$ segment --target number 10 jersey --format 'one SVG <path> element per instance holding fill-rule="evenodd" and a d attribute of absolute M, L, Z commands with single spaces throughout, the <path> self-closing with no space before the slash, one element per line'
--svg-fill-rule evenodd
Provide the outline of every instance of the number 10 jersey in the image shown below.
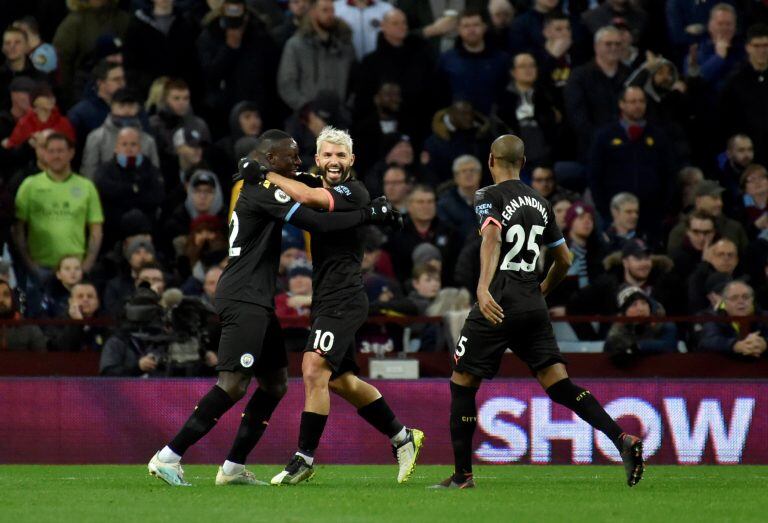
<path fill-rule="evenodd" d="M 550 203 L 536 191 L 519 180 L 509 180 L 477 190 L 475 201 L 475 211 L 480 231 L 489 226 L 496 226 L 501 229 L 502 245 L 497 270 L 490 287 L 491 294 L 507 314 L 546 309 L 546 304 L 540 290 L 537 268 L 542 246 L 553 248 L 565 242 L 564 238 L 557 224 Z M 481 315 L 476 306 L 470 316 Z"/>

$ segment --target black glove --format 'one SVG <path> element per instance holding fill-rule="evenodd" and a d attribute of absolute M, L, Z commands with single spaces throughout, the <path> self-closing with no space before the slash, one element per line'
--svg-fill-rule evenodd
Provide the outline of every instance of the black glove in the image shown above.
<path fill-rule="evenodd" d="M 383 224 L 390 224 L 394 219 L 394 210 L 390 202 L 383 195 L 371 201 L 369 205 L 363 209 L 366 215 L 366 223 Z"/>
<path fill-rule="evenodd" d="M 238 168 L 238 176 L 245 181 L 251 183 L 257 183 L 265 179 L 269 169 L 258 162 L 248 157 L 244 157 L 239 161 Z"/>

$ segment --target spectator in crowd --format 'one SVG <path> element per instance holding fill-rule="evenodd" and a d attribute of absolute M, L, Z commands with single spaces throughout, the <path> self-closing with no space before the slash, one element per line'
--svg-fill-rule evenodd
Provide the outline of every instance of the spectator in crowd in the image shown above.
<path fill-rule="evenodd" d="M 31 107 L 25 115 L 19 119 L 10 136 L 1 142 L 4 148 L 13 149 L 23 146 L 37 132 L 47 129 L 51 129 L 66 136 L 71 141 L 75 142 L 75 132 L 69 120 L 59 111 L 53 91 L 47 85 L 39 85 L 30 96 Z"/>
<path fill-rule="evenodd" d="M 155 140 L 150 134 L 143 131 L 141 121 L 139 117 L 140 109 L 140 101 L 131 93 L 125 90 L 121 90 L 115 93 L 110 103 L 111 111 L 102 125 L 87 135 L 81 166 L 82 175 L 94 181 L 100 167 L 111 160 L 114 156 L 119 133 L 124 129 L 132 129 L 139 134 L 139 154 L 156 168 L 160 166 L 158 152 Z"/>
<path fill-rule="evenodd" d="M 648 120 L 662 128 L 672 142 L 676 156 L 680 160 L 687 160 L 691 154 L 688 137 L 690 121 L 692 117 L 692 109 L 685 83 L 680 80 L 678 71 L 674 63 L 659 55 L 647 52 L 647 59 L 643 65 L 635 70 L 627 81 L 627 86 L 636 86 L 642 88 L 646 97 L 646 112 Z"/>
<path fill-rule="evenodd" d="M 50 77 L 58 71 L 58 55 L 56 50 L 53 45 L 42 40 L 38 21 L 32 16 L 26 16 L 14 22 L 12 26 L 23 31 L 27 38 L 28 45 L 27 54 L 34 68 L 39 72 Z"/>
<path fill-rule="evenodd" d="M 61 85 L 70 90 L 76 73 L 82 67 L 95 47 L 99 37 L 105 34 L 110 34 L 123 39 L 131 16 L 117 7 L 117 0 L 68 0 L 68 6 L 71 11 L 58 27 L 52 42 L 59 54 L 59 60 L 61 79 Z M 76 92 L 67 93 L 69 99 L 76 99 Z M 82 138 L 91 130 L 101 124 L 101 120 L 85 133 Z"/>
<path fill-rule="evenodd" d="M 105 220 L 104 227 L 104 244 L 111 247 L 119 238 L 121 217 L 131 209 L 140 209 L 155 224 L 159 223 L 159 214 L 165 195 L 162 174 L 144 153 L 142 141 L 143 133 L 135 127 L 123 127 L 118 130 L 111 159 L 99 167 L 94 174 L 94 181 L 99 192 L 104 209 Z"/>
<path fill-rule="evenodd" d="M 279 52 L 256 12 L 246 6 L 245 0 L 224 0 L 220 9 L 212 11 L 204 22 L 205 26 L 197 42 L 198 55 L 206 83 L 205 100 L 214 128 L 226 129 L 227 120 L 223 119 L 215 126 L 216 121 L 227 116 L 234 105 L 243 100 L 253 100 L 259 107 L 269 122 L 277 116 L 274 112 L 275 85 L 274 81 Z"/>
<path fill-rule="evenodd" d="M 715 220 L 715 224 L 719 234 L 735 243 L 740 253 L 744 252 L 748 244 L 748 238 L 743 226 L 736 220 L 726 217 L 723 213 L 723 205 L 722 194 L 724 190 L 717 182 L 710 180 L 704 180 L 698 184 L 695 192 L 694 211 L 701 211 L 712 216 Z M 675 227 L 670 231 L 667 247 L 668 252 L 672 252 L 682 244 L 686 229 L 685 219 L 681 219 Z"/>
<path fill-rule="evenodd" d="M 768 228 L 768 173 L 765 167 L 759 164 L 752 164 L 747 167 L 742 174 L 740 186 L 743 193 L 741 204 L 742 206 L 742 218 L 741 222 L 746 225 L 746 229 L 749 236 L 752 240 Z"/>
<path fill-rule="evenodd" d="M 696 77 L 700 76 L 708 88 L 715 93 L 721 91 L 727 78 L 731 72 L 744 58 L 744 50 L 740 41 L 736 40 L 737 18 L 736 11 L 732 5 L 725 3 L 719 3 L 711 9 L 707 29 L 708 35 L 689 55 L 685 63 L 685 70 L 686 76 Z"/>
<path fill-rule="evenodd" d="M 620 62 L 621 38 L 619 30 L 611 26 L 600 28 L 595 34 L 594 39 L 595 58 L 590 62 L 575 68 L 572 72 L 564 91 L 565 106 L 571 128 L 578 135 L 581 158 L 586 158 L 595 132 L 599 126 L 608 124 L 616 119 L 624 83 L 629 75 L 629 70 Z"/>
<path fill-rule="evenodd" d="M 46 349 L 47 341 L 39 326 L 27 324 L 0 326 L 0 350 L 11 351 L 27 351 L 44 352 Z M 9 284 L 0 278 L 0 320 L 21 320 L 22 317 L 18 309 L 17 301 Z"/>
<path fill-rule="evenodd" d="M 205 270 L 210 266 L 223 262 L 228 254 L 228 244 L 226 230 L 222 217 L 202 213 L 191 221 L 188 234 L 184 239 L 183 245 L 179 242 L 180 258 L 177 258 L 176 267 L 181 277 L 185 277 L 189 274 L 201 280 L 204 279 Z"/>
<path fill-rule="evenodd" d="M 466 238 L 473 233 L 477 233 L 477 227 L 474 209 L 475 193 L 479 189 L 482 172 L 482 166 L 478 159 L 470 155 L 463 155 L 453 161 L 453 186 L 449 187 L 440 195 L 437 205 L 437 212 L 441 221 L 456 230 L 461 238 Z"/>
<path fill-rule="evenodd" d="M 363 285 L 365 286 L 372 314 L 376 314 L 382 308 L 386 308 L 391 301 L 402 298 L 402 291 L 400 285 L 394 278 L 390 259 L 382 248 L 385 238 L 381 232 L 374 227 L 370 227 L 366 232 L 363 244 L 363 256 L 362 263 Z"/>
<path fill-rule="evenodd" d="M 382 17 L 381 28 L 375 51 L 363 58 L 354 82 L 354 117 L 359 120 L 360 115 L 370 114 L 373 110 L 374 95 L 383 83 L 395 83 L 401 87 L 402 109 L 400 114 L 413 115 L 408 124 L 415 127 L 414 141 L 420 146 L 429 129 L 429 120 L 436 107 L 431 87 L 435 64 L 435 58 L 428 43 L 418 34 L 410 33 L 406 16 L 400 9 L 391 9 Z"/>
<path fill-rule="evenodd" d="M 297 229 L 293 230 L 298 234 L 286 234 L 287 226 L 283 231 L 281 247 L 281 255 L 279 261 L 278 270 L 277 289 L 280 291 L 287 289 L 287 275 L 289 268 L 298 263 L 307 263 L 307 254 L 303 232 Z"/>
<path fill-rule="evenodd" d="M 8 86 L 10 94 L 10 107 L 6 110 L 0 110 L 0 142 L 9 137 L 18 123 L 31 109 L 31 94 L 36 88 L 35 82 L 25 76 L 13 79 Z M 0 178 L 7 184 L 19 169 L 23 169 L 25 164 L 32 161 L 32 156 L 29 148 L 23 147 L 16 149 L 6 149 L 0 146 Z M 34 139 L 30 139 L 28 143 L 33 148 Z M 11 196 L 16 190 L 12 188 Z"/>
<path fill-rule="evenodd" d="M 736 354 L 750 358 L 759 358 L 764 354 L 768 345 L 768 329 L 765 322 L 748 322 L 737 321 L 733 322 L 710 322 L 705 324 L 702 331 L 698 351 L 729 353 Z M 759 314 L 755 307 L 753 289 L 747 284 L 740 281 L 734 281 L 725 286 L 723 293 L 724 297 L 720 313 L 732 317 L 741 318 Z"/>
<path fill-rule="evenodd" d="M 639 227 L 655 239 L 661 237 L 661 222 L 672 200 L 674 167 L 670 144 L 663 131 L 645 119 L 646 105 L 644 91 L 638 87 L 626 87 L 619 101 L 621 116 L 618 122 L 603 126 L 595 133 L 589 172 L 590 188 L 598 211 L 606 222 L 610 219 L 609 204 L 612 196 L 620 192 L 630 192 L 637 197 L 643 210 Z"/>
<path fill-rule="evenodd" d="M 688 313 L 694 313 L 706 308 L 708 304 L 706 286 L 707 278 L 716 273 L 722 273 L 731 278 L 738 276 L 739 255 L 735 243 L 727 238 L 721 238 L 708 247 L 702 255 L 702 259 L 688 279 Z"/>
<path fill-rule="evenodd" d="M 185 283 L 181 286 L 181 290 L 184 296 L 200 297 L 204 303 L 210 306 L 215 306 L 215 292 L 221 275 L 223 271 L 222 264 L 215 264 L 209 266 L 205 271 L 202 282 L 194 275 L 190 276 Z"/>
<path fill-rule="evenodd" d="M 436 113 L 432 120 L 432 135 L 425 141 L 424 150 L 427 154 L 426 158 L 429 170 L 435 174 L 439 180 L 444 181 L 448 179 L 451 171 L 452 163 L 456 158 L 464 154 L 468 154 L 478 157 L 486 157 L 488 145 L 493 131 L 490 120 L 485 116 L 475 111 L 471 103 L 462 100 L 454 102 L 451 106 Z"/>
<path fill-rule="evenodd" d="M 9 27 L 3 31 L 3 39 L 2 52 L 5 58 L 4 63 L 0 67 L 0 85 L 7 86 L 17 77 L 24 77 L 36 80 L 44 80 L 45 76 L 39 73 L 34 67 L 28 56 L 29 47 L 26 33 L 21 28 Z M 9 107 L 9 100 L 3 94 L 2 100 L 0 102 L 0 108 L 5 109 Z"/>
<path fill-rule="evenodd" d="M 190 230 L 190 226 L 193 220 L 199 216 L 206 215 L 221 215 L 224 209 L 224 197 L 217 178 L 212 172 L 201 169 L 192 174 L 187 185 L 187 195 L 185 201 L 178 206 L 165 222 L 165 233 L 168 239 L 173 240 L 180 236 L 186 236 Z"/>
<path fill-rule="evenodd" d="M 83 279 L 82 263 L 80 257 L 72 255 L 65 255 L 58 263 L 53 277 L 44 286 L 41 303 L 37 304 L 27 303 L 27 316 L 31 317 L 38 316 L 43 316 L 51 318 L 60 317 L 68 307 L 68 303 L 72 289 L 77 284 Z"/>
<path fill-rule="evenodd" d="M 408 135 L 390 135 L 385 141 L 384 148 L 387 152 L 384 157 L 368 169 L 364 179 L 366 186 L 371 194 L 381 194 L 383 190 L 383 175 L 392 166 L 397 166 L 405 170 L 410 184 L 420 183 L 436 187 L 440 182 L 435 175 L 423 162 L 428 162 L 428 153 L 423 152 L 420 158 L 416 157 L 413 145 Z"/>
<path fill-rule="evenodd" d="M 309 317 L 312 300 L 312 268 L 300 263 L 295 265 L 287 271 L 288 285 L 287 291 L 275 295 L 275 308 L 276 314 L 280 317 L 295 317 L 302 316 Z"/>
<path fill-rule="evenodd" d="M 51 129 L 45 129 L 34 134 L 28 142 L 29 146 L 33 148 L 35 157 L 31 159 L 24 165 L 15 170 L 12 175 L 7 178 L 7 183 L 8 197 L 13 199 L 21 183 L 28 177 L 46 170 L 45 155 L 45 143 L 49 135 L 55 132 Z M 9 160 L 9 167 L 13 167 L 13 163 Z M 9 203 L 6 209 L 11 209 L 12 205 Z M 1 147 L 0 152 L 5 151 Z"/>
<path fill-rule="evenodd" d="M 610 208 L 612 219 L 612 224 L 604 231 L 604 240 L 606 247 L 608 253 L 622 250 L 627 241 L 638 238 L 642 239 L 647 242 L 643 235 L 638 233 L 637 229 L 640 213 L 640 206 L 639 201 L 636 196 L 628 192 L 623 192 L 615 194 L 611 199 Z"/>
<path fill-rule="evenodd" d="M 677 181 L 677 193 L 679 197 L 679 201 L 675 202 L 675 210 L 680 211 L 684 214 L 689 212 L 694 208 L 695 200 L 695 194 L 699 184 L 704 180 L 704 176 L 703 172 L 700 168 L 693 166 L 688 166 L 683 168 L 678 172 Z"/>
<path fill-rule="evenodd" d="M 151 240 L 140 236 L 135 238 L 127 237 L 122 244 L 124 258 L 127 262 L 127 267 L 107 283 L 104 294 L 104 306 L 107 314 L 115 318 L 119 315 L 125 300 L 133 294 L 138 278 L 139 270 L 146 264 L 155 262 L 155 248 Z"/>
<path fill-rule="evenodd" d="M 191 127 L 183 127 L 176 130 L 173 136 L 173 147 L 175 154 L 172 164 L 167 164 L 163 169 L 163 174 L 166 186 L 166 191 L 169 196 L 165 200 L 166 207 L 172 209 L 187 197 L 187 184 L 193 174 L 200 169 L 205 169 L 206 163 L 204 159 L 205 152 L 208 148 L 208 143 L 203 135 L 198 129 Z"/>
<path fill-rule="evenodd" d="M 200 70 L 196 54 L 192 52 L 199 30 L 196 22 L 190 18 L 188 11 L 180 8 L 174 0 L 152 0 L 133 12 L 126 30 L 123 50 L 124 62 L 132 87 L 142 93 L 146 93 L 154 79 L 161 76 L 182 78 L 190 85 L 198 87 L 201 81 Z"/>
<path fill-rule="evenodd" d="M 751 137 L 754 144 L 755 160 L 764 164 L 768 159 L 768 118 L 763 117 L 768 113 L 768 25 L 756 24 L 747 31 L 746 46 L 748 62 L 735 71 L 724 87 L 720 101 L 720 121 L 726 137 L 741 133 Z"/>
<path fill-rule="evenodd" d="M 412 304 L 416 316 L 426 316 L 430 307 L 436 300 L 441 289 L 441 279 L 440 270 L 428 264 L 414 265 L 411 283 L 413 290 L 409 293 L 407 298 Z M 410 345 L 405 349 L 409 352 L 426 351 L 435 351 L 438 330 L 436 324 L 416 323 L 410 325 Z"/>
<path fill-rule="evenodd" d="M 271 34 L 280 49 L 284 47 L 286 43 L 296 32 L 300 26 L 303 19 L 309 10 L 310 6 L 310 0 L 288 0 L 288 7 L 283 22 L 271 30 Z"/>
<path fill-rule="evenodd" d="M 340 100 L 345 101 L 353 63 L 355 59 L 350 27 L 335 16 L 333 0 L 312 0 L 310 9 L 300 29 L 286 43 L 279 66 L 277 81 L 277 87 L 281 98 L 292 110 L 299 111 L 315 98 L 322 91 L 330 91 L 336 94 Z"/>
<path fill-rule="evenodd" d="M 429 40 L 434 50 L 439 53 L 452 47 L 455 42 L 457 23 L 459 13 L 467 9 L 478 10 L 484 9 L 487 3 L 485 0 L 438 0 L 426 2 L 419 0 L 401 0 L 396 4 L 406 14 L 408 25 L 412 30 L 424 38 Z"/>
<path fill-rule="evenodd" d="M 653 323 L 647 322 L 617 322 L 612 325 L 607 335 L 603 351 L 619 356 L 627 356 L 635 354 L 645 354 L 677 352 L 676 329 L 674 323 L 664 322 Z M 663 316 L 663 310 L 659 310 L 659 306 L 639 287 L 627 286 L 620 290 L 616 298 L 620 316 L 635 318 L 647 318 L 653 316 Z"/>
<path fill-rule="evenodd" d="M 522 52 L 535 53 L 544 47 L 545 39 L 543 32 L 547 16 L 557 11 L 559 6 L 559 0 L 534 0 L 530 9 L 514 18 L 510 30 L 510 38 L 508 46 L 509 52 L 514 55 Z"/>
<path fill-rule="evenodd" d="M 480 11 L 465 11 L 459 16 L 458 27 L 459 38 L 454 48 L 443 53 L 438 60 L 438 88 L 443 90 L 448 86 L 447 96 L 443 98 L 445 102 L 460 100 L 468 101 L 476 110 L 485 115 L 489 115 L 493 105 L 498 99 L 508 80 L 509 57 L 503 52 L 487 45 L 485 37 L 487 28 Z"/>
<path fill-rule="evenodd" d="M 620 22 L 615 24 L 615 27 L 619 30 L 622 43 L 620 54 L 620 60 L 631 72 L 642 66 L 644 57 L 641 52 L 635 44 L 636 40 L 630 28 L 625 24 Z"/>
<path fill-rule="evenodd" d="M 384 248 L 392 257 L 395 273 L 400 281 L 404 282 L 412 272 L 413 264 L 411 254 L 420 243 L 430 243 L 438 248 L 441 254 L 442 262 L 442 281 L 446 283 L 452 281 L 453 268 L 459 248 L 460 242 L 454 230 L 442 222 L 437 216 L 436 201 L 434 189 L 430 186 L 416 184 L 409 195 L 407 207 L 408 213 L 404 221 L 404 228 L 392 234 Z"/>
<path fill-rule="evenodd" d="M 568 306 L 568 314 L 615 314 L 617 310 L 616 295 L 626 285 L 638 287 L 655 301 L 662 305 L 667 312 L 680 313 L 684 308 L 681 298 L 683 289 L 675 275 L 671 272 L 672 266 L 671 260 L 665 256 L 653 255 L 646 243 L 639 239 L 631 239 L 626 242 L 621 250 L 606 257 L 602 262 L 603 272 L 590 280 L 590 284 L 571 296 Z"/>
<path fill-rule="evenodd" d="M 403 134 L 409 135 L 408 124 L 403 121 L 401 88 L 397 83 L 387 82 L 381 85 L 374 96 L 374 112 L 366 115 L 360 114 L 361 118 L 352 130 L 352 134 L 355 138 L 357 151 L 355 168 L 364 174 L 371 166 L 384 157 L 387 152 L 385 148 L 397 137 Z"/>
<path fill-rule="evenodd" d="M 601 28 L 611 25 L 622 25 L 627 27 L 631 33 L 634 41 L 638 41 L 642 39 L 645 33 L 649 18 L 646 12 L 636 3 L 626 0 L 607 0 L 600 5 L 586 11 L 581 16 L 581 21 L 593 35 Z"/>
<path fill-rule="evenodd" d="M 489 35 L 489 42 L 495 47 L 501 49 L 506 49 L 509 41 L 511 29 L 511 24 L 515 15 L 515 10 L 509 0 L 489 0 L 487 9 L 490 22 Z"/>
<path fill-rule="evenodd" d="M 522 53 L 514 56 L 510 72 L 512 80 L 500 97 L 496 115 L 509 127 L 512 132 L 524 141 L 526 149 L 526 160 L 529 165 L 551 164 L 554 160 L 554 151 L 557 141 L 560 116 L 555 108 L 554 102 L 545 89 L 537 88 L 538 76 L 537 62 L 531 54 Z"/>
<path fill-rule="evenodd" d="M 412 187 L 411 182 L 405 169 L 398 165 L 391 165 L 385 171 L 383 177 L 383 194 L 391 203 L 393 207 L 403 214 L 407 214 L 407 197 Z"/>
<path fill-rule="evenodd" d="M 531 187 L 538 192 L 552 204 L 554 205 L 556 199 L 559 200 L 563 197 L 572 202 L 578 200 L 578 195 L 558 185 L 552 168 L 548 163 L 534 168 L 531 175 Z"/>
<path fill-rule="evenodd" d="M 698 0 L 694 3 L 687 0 L 667 0 L 666 5 L 666 13 L 667 31 L 671 43 L 681 49 L 681 54 L 688 51 L 690 45 L 701 41 L 706 30 L 706 24 L 710 16 L 712 8 L 724 0 Z M 728 0 L 727 3 L 734 4 L 735 2 Z"/>
<path fill-rule="evenodd" d="M 74 155 L 74 147 L 69 138 L 63 134 L 51 133 L 45 141 L 46 170 L 23 181 L 15 199 L 17 221 L 14 232 L 17 249 L 29 272 L 44 279 L 64 255 L 73 254 L 83 257 L 83 270 L 87 273 L 93 268 L 102 242 L 103 214 L 97 190 L 92 182 L 72 171 L 71 162 Z"/>
<path fill-rule="evenodd" d="M 142 265 L 137 272 L 135 284 L 136 288 L 148 285 L 153 291 L 159 295 L 162 295 L 166 289 L 166 280 L 162 266 L 155 262 L 147 262 Z"/>
<path fill-rule="evenodd" d="M 566 218 L 568 209 L 572 206 L 572 204 L 579 200 L 575 193 L 561 193 L 559 194 L 554 194 L 550 200 L 555 218 L 559 228 L 563 231 L 566 226 Z"/>
<path fill-rule="evenodd" d="M 125 88 L 126 84 L 124 71 L 121 65 L 101 60 L 94 68 L 92 74 L 95 85 L 88 88 L 84 96 L 68 111 L 67 116 L 75 129 L 78 144 L 84 145 L 89 133 L 103 124 L 111 109 L 110 104 L 113 96 L 119 90 Z"/>
<path fill-rule="evenodd" d="M 380 0 L 353 0 L 349 2 L 345 0 L 334 0 L 335 15 L 349 26 L 352 32 L 352 40 L 357 60 L 361 60 L 376 49 L 377 39 L 384 17 L 393 7 L 390 3 Z"/>
<path fill-rule="evenodd" d="M 723 197 L 726 213 L 732 215 L 740 205 L 741 187 L 741 178 L 746 167 L 753 163 L 755 153 L 753 142 L 747 135 L 737 134 L 728 139 L 726 152 L 718 156 L 719 169 L 718 178 L 725 191 Z"/>
<path fill-rule="evenodd" d="M 596 227 L 594 209 L 584 202 L 576 201 L 566 211 L 562 230 L 567 243 L 572 254 L 572 264 L 563 282 L 558 286 L 556 290 L 548 295 L 547 302 L 550 308 L 556 307 L 561 308 L 566 304 L 570 296 L 578 290 L 588 286 L 599 275 L 603 272 L 602 262 L 605 252 Z M 545 261 L 545 268 L 552 262 L 547 254 Z"/>
<path fill-rule="evenodd" d="M 695 210 L 684 217 L 685 229 L 685 234 L 680 245 L 668 251 L 674 265 L 674 272 L 679 278 L 686 279 L 691 275 L 697 266 L 702 260 L 705 251 L 713 241 L 717 234 L 715 218 L 701 210 Z"/>
<path fill-rule="evenodd" d="M 562 92 L 570 77 L 572 70 L 580 60 L 574 45 L 573 34 L 570 21 L 567 15 L 559 11 L 552 11 L 545 17 L 542 34 L 544 39 L 542 45 L 535 50 L 535 55 L 539 70 L 539 76 L 544 86 L 554 90 L 558 107 L 562 110 L 563 98 Z"/>
<path fill-rule="evenodd" d="M 245 100 L 234 105 L 229 116 L 229 134 L 220 139 L 215 146 L 216 161 L 215 170 L 219 172 L 234 172 L 241 157 L 235 153 L 235 144 L 244 137 L 257 138 L 261 134 L 263 127 L 263 122 L 258 105 L 252 101 Z"/>
<path fill-rule="evenodd" d="M 164 170 L 169 157 L 173 158 L 177 153 L 175 149 L 174 136 L 177 130 L 183 128 L 197 131 L 201 141 L 210 141 L 211 137 L 208 126 L 203 119 L 195 115 L 191 103 L 191 93 L 188 85 L 185 81 L 178 79 L 168 79 L 165 84 L 163 90 L 162 103 L 160 103 L 156 114 L 150 117 L 150 125 L 158 146 L 160 153 L 165 156 L 163 163 Z"/>
<path fill-rule="evenodd" d="M 61 313 L 60 318 L 77 321 L 60 327 L 49 328 L 49 335 L 48 348 L 52 351 L 100 351 L 109 335 L 109 329 L 104 326 L 79 323 L 80 320 L 89 320 L 99 318 L 100 304 L 97 290 L 93 282 L 83 281 L 74 285 L 68 297 L 67 308 Z"/>

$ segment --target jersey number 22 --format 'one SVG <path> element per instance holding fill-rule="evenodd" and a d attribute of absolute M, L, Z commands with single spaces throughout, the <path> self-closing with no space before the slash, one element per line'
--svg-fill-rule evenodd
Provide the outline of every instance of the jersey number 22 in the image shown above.
<path fill-rule="evenodd" d="M 534 224 L 527 235 L 521 224 L 516 224 L 508 229 L 505 239 L 506 243 L 512 244 L 512 246 L 505 256 L 500 266 L 500 270 L 504 270 L 530 272 L 534 271 L 540 252 L 539 245 L 537 241 L 538 237 L 542 235 L 545 227 Z M 520 261 L 513 261 L 520 253 L 526 243 L 527 236 L 527 249 L 526 253 L 531 251 L 535 254 L 531 263 L 525 262 L 521 254 Z"/>

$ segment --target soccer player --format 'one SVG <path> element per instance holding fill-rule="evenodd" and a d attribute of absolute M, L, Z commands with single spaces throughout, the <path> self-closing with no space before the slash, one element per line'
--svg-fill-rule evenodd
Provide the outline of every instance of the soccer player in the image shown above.
<path fill-rule="evenodd" d="M 180 461 L 186 450 L 209 432 L 224 413 L 245 395 L 251 379 L 255 376 L 259 385 L 245 407 L 235 440 L 225 462 L 218 470 L 216 485 L 242 484 L 253 485 L 262 484 L 244 466 L 246 458 L 264 433 L 271 415 L 286 391 L 287 377 L 287 359 L 280 327 L 274 313 L 275 284 L 279 262 L 282 224 L 288 222 L 314 232 L 348 229 L 365 222 L 383 222 L 393 216 L 389 203 L 379 200 L 346 213 L 323 213 L 312 210 L 293 200 L 274 184 L 260 178 L 261 166 L 288 176 L 294 175 L 300 163 L 297 143 L 283 131 L 269 130 L 262 135 L 255 153 L 259 162 L 241 162 L 240 175 L 245 179 L 230 222 L 229 249 L 229 262 L 218 283 L 216 294 L 216 306 L 221 322 L 222 330 L 219 348 L 218 381 L 199 402 L 192 414 L 180 431 L 165 447 L 154 455 L 148 465 L 149 472 L 173 486 L 186 485 Z"/>
<path fill-rule="evenodd" d="M 508 347 L 527 364 L 552 400 L 567 407 L 588 423 L 608 436 L 620 452 L 626 471 L 628 485 L 633 486 L 640 480 L 644 469 L 641 439 L 625 433 L 588 391 L 571 382 L 554 336 L 544 298 L 565 276 L 571 264 L 571 257 L 549 203 L 535 191 L 520 181 L 520 172 L 525 162 L 523 142 L 515 135 L 503 135 L 492 143 L 488 164 L 495 184 L 477 191 L 475 209 L 482 238 L 480 257 L 481 273 L 477 288 L 477 300 L 464 325 L 452 359 L 450 427 L 455 463 L 454 474 L 432 488 L 471 488 L 475 486 L 472 474 L 472 439 L 477 422 L 476 394 L 483 378 L 491 379 L 497 374 L 502 355 Z M 535 270 L 542 246 L 547 246 L 555 260 L 543 282 L 539 285 Z"/>
<path fill-rule="evenodd" d="M 368 317 L 368 303 L 362 280 L 361 268 L 364 232 L 359 226 L 342 231 L 313 233 L 311 245 L 313 264 L 313 298 L 310 336 L 303 355 L 302 370 L 305 387 L 305 405 L 301 417 L 298 450 L 283 471 L 272 479 L 273 484 L 296 484 L 313 477 L 314 454 L 324 429 L 330 409 L 329 389 L 357 408 L 359 415 L 390 440 L 399 468 L 397 479 L 399 483 L 407 481 L 414 469 L 424 436 L 420 430 L 405 427 L 396 417 L 378 390 L 355 375 L 359 369 L 355 361 L 355 334 Z M 369 204 L 370 198 L 365 186 L 350 175 L 354 159 L 352 139 L 348 133 L 326 126 L 317 138 L 315 159 L 319 172 L 317 177 L 300 176 L 305 183 L 270 173 L 266 179 L 277 184 L 297 201 L 333 212 L 360 209 Z"/>

